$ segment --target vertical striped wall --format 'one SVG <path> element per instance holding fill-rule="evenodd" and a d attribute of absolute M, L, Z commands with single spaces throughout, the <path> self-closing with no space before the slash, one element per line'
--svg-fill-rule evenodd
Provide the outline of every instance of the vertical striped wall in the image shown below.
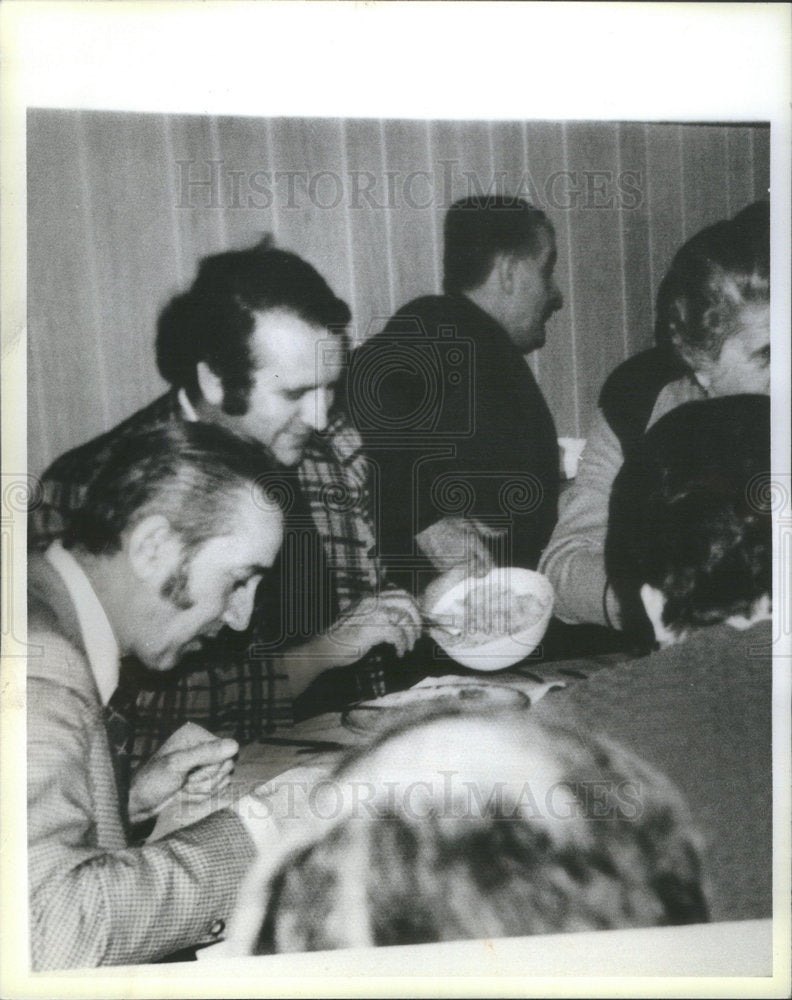
<path fill-rule="evenodd" d="M 34 110 L 28 119 L 29 375 L 29 467 L 35 473 L 64 450 L 110 427 L 164 389 L 154 366 L 152 346 L 157 313 L 171 295 L 189 283 L 200 256 L 251 244 L 267 232 L 312 262 L 353 309 L 353 336 L 360 342 L 410 297 L 440 289 L 442 216 L 452 200 L 472 192 L 495 190 L 525 195 L 545 209 L 556 227 L 559 249 L 558 280 L 566 305 L 549 324 L 547 346 L 530 359 L 563 435 L 584 436 L 603 379 L 618 362 L 650 342 L 654 293 L 676 247 L 697 229 L 767 194 L 769 183 L 769 130 L 764 126 L 564 122 L 487 122 L 303 119 L 260 119 Z"/>

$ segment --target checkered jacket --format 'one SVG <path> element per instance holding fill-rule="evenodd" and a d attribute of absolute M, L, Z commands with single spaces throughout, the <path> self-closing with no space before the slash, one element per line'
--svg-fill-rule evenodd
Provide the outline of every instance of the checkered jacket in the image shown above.
<path fill-rule="evenodd" d="M 187 718 L 245 743 L 293 723 L 292 704 L 283 656 L 269 642 L 261 642 L 262 621 L 254 614 L 250 630 L 240 639 L 225 633 L 199 654 L 191 656 L 174 674 L 160 678 L 158 689 L 140 693 L 134 755 L 144 758 Z M 360 436 L 342 415 L 338 415 L 324 433 L 313 435 L 295 476 L 322 544 L 331 590 L 331 604 L 336 613 L 345 610 L 363 595 L 378 591 L 384 579 L 376 556 L 367 460 L 362 452 Z M 120 439 L 147 428 L 185 419 L 176 391 L 171 391 L 101 436 L 59 457 L 43 475 L 40 494 L 28 517 L 28 548 L 42 550 L 63 533 L 69 517 L 84 501 L 86 489 L 108 448 Z M 361 697 L 380 692 L 384 682 L 378 667 L 360 667 L 355 674 L 354 694 Z"/>

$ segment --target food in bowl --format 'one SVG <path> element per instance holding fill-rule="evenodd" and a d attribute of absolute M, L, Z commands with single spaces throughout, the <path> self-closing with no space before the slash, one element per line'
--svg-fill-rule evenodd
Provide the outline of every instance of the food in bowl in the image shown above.
<path fill-rule="evenodd" d="M 479 645 L 491 642 L 495 638 L 510 635 L 535 625 L 541 620 L 546 610 L 547 601 L 543 601 L 534 593 L 516 593 L 508 582 L 491 583 L 488 578 L 484 581 L 478 581 L 444 611 L 444 615 L 459 633 L 450 634 L 448 642 L 452 644 Z"/>
<path fill-rule="evenodd" d="M 512 567 L 494 569 L 484 578 L 468 578 L 451 587 L 440 596 L 429 610 L 432 619 L 439 624 L 430 630 L 430 634 L 437 644 L 458 663 L 478 670 L 491 671 L 505 668 L 528 656 L 534 651 L 544 635 L 552 613 L 555 593 L 548 579 L 538 572 Z"/>

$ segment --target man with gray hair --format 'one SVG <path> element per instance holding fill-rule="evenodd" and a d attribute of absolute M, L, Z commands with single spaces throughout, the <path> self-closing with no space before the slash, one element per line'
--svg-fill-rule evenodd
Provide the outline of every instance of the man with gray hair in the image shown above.
<path fill-rule="evenodd" d="M 221 936 L 242 877 L 264 838 L 249 797 L 155 843 L 140 844 L 141 825 L 154 818 L 178 792 L 197 800 L 216 795 L 228 782 L 238 744 L 194 729 L 168 742 L 132 775 L 129 764 L 130 728 L 125 712 L 135 692 L 125 691 L 120 660 L 133 654 L 152 671 L 170 671 L 187 650 L 225 626 L 239 630 L 247 628 L 258 583 L 272 565 L 281 543 L 283 515 L 266 480 L 267 460 L 256 447 L 209 425 L 165 425 L 129 435 L 109 449 L 65 535 L 29 561 L 27 726 L 28 848 L 32 962 L 34 970 L 150 962 Z"/>

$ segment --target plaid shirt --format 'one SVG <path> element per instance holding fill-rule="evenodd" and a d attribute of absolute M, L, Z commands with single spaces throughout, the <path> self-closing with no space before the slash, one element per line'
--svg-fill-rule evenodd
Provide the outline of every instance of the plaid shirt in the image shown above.
<path fill-rule="evenodd" d="M 145 757 L 185 720 L 192 720 L 217 733 L 231 735 L 245 743 L 293 723 L 292 702 L 284 656 L 260 641 L 260 624 L 254 617 L 250 630 L 241 637 L 224 632 L 204 650 L 187 658 L 172 674 L 158 677 L 158 689 L 140 691 L 134 756 Z M 383 584 L 383 574 L 376 556 L 368 470 L 359 435 L 343 415 L 337 415 L 324 433 L 313 435 L 295 475 L 323 547 L 334 610 L 344 611 L 364 595 L 376 592 Z M 82 505 L 89 484 L 109 447 L 119 440 L 150 427 L 187 418 L 176 391 L 171 391 L 101 436 L 59 457 L 44 474 L 39 503 L 29 512 L 28 545 L 39 551 L 61 536 L 71 514 Z M 382 693 L 384 681 L 380 668 L 361 666 L 355 673 L 353 697 Z"/>

